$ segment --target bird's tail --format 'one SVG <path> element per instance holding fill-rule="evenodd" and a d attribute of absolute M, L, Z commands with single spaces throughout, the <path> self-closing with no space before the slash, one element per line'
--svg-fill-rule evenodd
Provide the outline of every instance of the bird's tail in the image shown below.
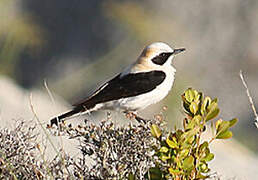
<path fill-rule="evenodd" d="M 58 125 L 58 122 L 60 122 L 65 118 L 72 116 L 75 114 L 79 113 L 80 111 L 81 113 L 81 109 L 80 108 L 76 108 L 72 110 L 67 112 L 52 119 L 50 121 L 51 126 L 55 124 L 56 125 Z"/>

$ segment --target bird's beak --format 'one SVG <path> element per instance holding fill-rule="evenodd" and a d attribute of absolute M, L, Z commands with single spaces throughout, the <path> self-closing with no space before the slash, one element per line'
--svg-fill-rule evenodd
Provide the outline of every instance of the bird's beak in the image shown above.
<path fill-rule="evenodd" d="M 177 49 L 174 49 L 173 53 L 171 54 L 174 55 L 175 55 L 180 53 L 186 50 L 184 49 L 186 48 L 181 48 Z"/>

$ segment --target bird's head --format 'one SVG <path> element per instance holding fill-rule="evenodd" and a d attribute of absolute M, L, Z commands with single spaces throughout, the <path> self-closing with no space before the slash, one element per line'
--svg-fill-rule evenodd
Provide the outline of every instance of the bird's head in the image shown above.
<path fill-rule="evenodd" d="M 186 48 L 173 49 L 168 45 L 162 42 L 155 42 L 145 47 L 141 54 L 135 63 L 134 63 L 125 70 L 125 73 L 132 72 L 136 73 L 137 72 L 144 72 L 154 70 L 164 70 L 168 69 L 169 72 L 172 68 L 174 72 L 175 70 L 171 65 L 173 57 L 179 53 L 184 51 L 185 49 Z"/>
<path fill-rule="evenodd" d="M 173 49 L 168 45 L 162 42 L 156 42 L 147 46 L 143 51 L 140 57 L 144 61 L 150 61 L 146 63 L 152 63 L 155 65 L 161 66 L 165 64 L 171 64 L 173 57 L 178 54 L 184 51 L 185 49 L 186 48 Z"/>

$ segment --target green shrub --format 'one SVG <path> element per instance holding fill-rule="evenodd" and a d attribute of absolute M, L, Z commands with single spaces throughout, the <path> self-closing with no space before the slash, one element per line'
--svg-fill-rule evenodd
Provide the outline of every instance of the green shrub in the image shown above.
<path fill-rule="evenodd" d="M 175 131 L 170 132 L 157 126 L 156 124 L 151 124 L 151 133 L 156 139 L 156 144 L 152 145 L 155 151 L 155 156 L 159 158 L 155 161 L 155 167 L 151 168 L 145 177 L 152 180 L 161 179 L 205 179 L 209 177 L 208 172 L 211 172 L 207 163 L 214 158 L 214 154 L 210 152 L 210 144 L 216 139 L 227 139 L 232 137 L 232 132 L 228 130 L 237 122 L 237 119 L 233 119 L 229 121 L 225 121 L 221 119 L 217 120 L 214 125 L 213 119 L 216 118 L 220 111 L 218 107 L 217 99 L 212 99 L 208 96 L 204 97 L 202 93 L 190 88 L 186 90 L 182 96 L 183 106 L 186 116 L 183 122 L 183 129 L 175 129 Z M 210 127 L 213 134 L 209 141 L 202 141 L 202 135 L 209 125 L 210 120 Z"/>

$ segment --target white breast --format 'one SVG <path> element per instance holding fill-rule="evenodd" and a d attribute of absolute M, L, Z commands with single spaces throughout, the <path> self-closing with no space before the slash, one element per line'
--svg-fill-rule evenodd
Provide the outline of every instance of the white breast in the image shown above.
<path fill-rule="evenodd" d="M 170 71 L 170 74 L 166 73 L 166 77 L 164 81 L 152 91 L 145 94 L 140 95 L 133 97 L 131 97 L 120 100 L 120 106 L 129 110 L 139 110 L 143 109 L 152 104 L 154 104 L 160 101 L 165 98 L 171 89 L 174 81 L 174 71 L 172 74 Z"/>

